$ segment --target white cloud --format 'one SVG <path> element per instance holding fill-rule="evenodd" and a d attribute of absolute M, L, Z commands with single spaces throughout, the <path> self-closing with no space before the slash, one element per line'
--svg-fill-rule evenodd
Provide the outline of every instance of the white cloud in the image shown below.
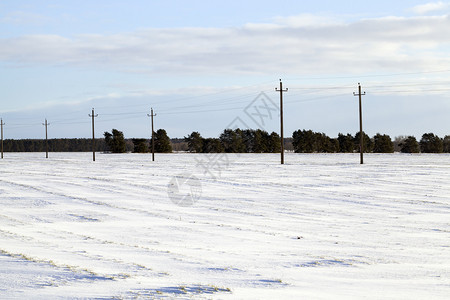
<path fill-rule="evenodd" d="M 277 19 L 277 23 L 260 25 L 254 24 L 236 28 L 196 28 L 150 29 L 112 35 L 81 35 L 71 38 L 54 35 L 35 35 L 4 39 L 0 39 L 0 60 L 8 64 L 21 66 L 29 64 L 83 66 L 81 67 L 111 69 L 126 72 L 161 74 L 231 75 L 236 74 L 307 74 L 381 72 L 398 72 L 450 68 L 450 58 L 447 51 L 450 41 L 450 18 L 446 16 L 436 17 L 390 18 L 369 19 L 347 24 L 331 21 L 316 22 L 293 18 Z"/>
<path fill-rule="evenodd" d="M 295 27 L 322 27 L 332 25 L 336 25 L 343 24 L 343 22 L 334 17 L 323 16 L 310 14 L 303 14 L 294 16 L 286 17 L 276 17 L 272 20 L 277 24 L 282 26 Z"/>
<path fill-rule="evenodd" d="M 423 15 L 431 12 L 442 11 L 449 8 L 450 7 L 450 3 L 446 2 L 438 1 L 440 2 L 432 2 L 421 5 L 418 5 L 412 8 L 412 11 L 416 13 L 417 14 Z"/>
<path fill-rule="evenodd" d="M 22 11 L 15 11 L 7 14 L 4 17 L 0 18 L 0 23 L 4 23 L 18 25 L 41 25 L 49 21 L 49 18 L 43 15 Z"/>

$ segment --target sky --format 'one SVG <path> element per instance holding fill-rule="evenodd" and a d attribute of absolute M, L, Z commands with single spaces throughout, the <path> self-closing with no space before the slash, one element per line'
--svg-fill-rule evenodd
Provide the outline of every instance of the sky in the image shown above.
<path fill-rule="evenodd" d="M 97 137 L 114 128 L 124 132 L 125 137 L 149 137 L 151 132 L 149 113 L 152 107 L 155 113 L 155 129 L 164 128 L 171 138 L 181 138 L 196 130 L 206 137 L 218 137 L 225 128 L 249 128 L 280 132 L 279 115 L 280 93 L 275 90 L 283 81 L 283 99 L 284 135 L 289 136 L 297 129 L 309 129 L 335 137 L 340 133 L 355 133 L 359 130 L 358 97 L 354 96 L 360 83 L 362 88 L 363 130 L 371 136 L 380 133 L 394 137 L 413 134 L 419 140 L 422 134 L 432 132 L 442 137 L 450 133 L 450 1 L 323 1 L 170 1 L 106 1 L 0 0 L 0 115 L 4 123 L 4 138 L 45 138 L 44 121 L 48 119 L 49 138 L 85 138 L 91 136 L 91 120 L 88 115 L 95 109 L 95 131 Z"/>

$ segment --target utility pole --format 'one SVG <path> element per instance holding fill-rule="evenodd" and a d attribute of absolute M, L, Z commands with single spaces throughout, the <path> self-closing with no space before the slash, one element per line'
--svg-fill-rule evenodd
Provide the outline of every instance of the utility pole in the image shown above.
<path fill-rule="evenodd" d="M 3 121 L 4 120 L 0 119 L 1 129 L 1 159 L 3 159 L 3 149 L 4 151 L 3 146 L 3 126 L 7 124 L 3 123 Z"/>
<path fill-rule="evenodd" d="M 151 137 L 152 145 L 152 161 L 155 161 L 155 157 L 154 136 L 154 124 L 153 117 L 157 115 L 153 113 L 153 108 L 151 108 L 151 114 L 147 114 L 147 116 L 151 117 L 151 125 L 152 133 Z"/>
<path fill-rule="evenodd" d="M 281 78 L 280 81 L 280 88 L 275 88 L 275 90 L 280 92 L 280 121 L 281 127 L 280 125 L 281 137 L 281 164 L 284 164 L 284 140 L 283 121 L 283 92 L 287 92 L 289 88 L 283 89 Z"/>
<path fill-rule="evenodd" d="M 362 125 L 362 102 L 361 100 L 362 96 L 366 94 L 365 91 L 363 94 L 361 91 L 361 86 L 359 82 L 358 84 L 358 93 L 353 92 L 354 97 L 355 96 L 359 96 L 359 113 L 360 131 L 360 164 L 363 164 L 363 155 L 364 147 L 363 145 L 364 141 Z"/>
<path fill-rule="evenodd" d="M 41 124 L 45 126 L 46 143 L 46 158 L 48 158 L 48 133 L 47 129 L 48 125 L 49 125 L 51 124 L 47 122 L 47 119 L 45 119 L 45 123 Z"/>
<path fill-rule="evenodd" d="M 92 114 L 88 114 L 90 115 L 88 116 L 92 118 L 92 145 L 93 157 L 93 161 L 95 161 L 95 132 L 94 121 L 95 117 L 99 117 L 97 116 L 99 115 L 94 113 L 94 108 L 92 108 Z"/>

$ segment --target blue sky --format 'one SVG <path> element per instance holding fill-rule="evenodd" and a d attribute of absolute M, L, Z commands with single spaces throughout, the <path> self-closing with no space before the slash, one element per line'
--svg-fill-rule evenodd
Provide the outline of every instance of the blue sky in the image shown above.
<path fill-rule="evenodd" d="M 369 134 L 414 135 L 418 138 L 425 132 L 433 132 L 441 136 L 450 134 L 450 84 L 450 2 L 443 1 L 339 1 L 24 1 L 0 1 L 0 116 L 5 120 L 5 138 L 42 138 L 45 132 L 41 124 L 46 117 L 50 121 L 49 137 L 90 137 L 90 121 L 87 115 L 93 106 L 99 115 L 96 126 L 97 136 L 114 128 L 123 131 L 126 137 L 147 137 L 150 133 L 148 113 L 152 106 L 157 114 L 155 122 L 157 128 L 165 128 L 171 137 L 183 137 L 195 130 L 206 136 L 217 136 L 238 117 L 250 128 L 262 127 L 246 113 L 246 107 L 261 100 L 258 96 L 262 91 L 275 105 L 280 100 L 275 90 L 281 77 L 289 91 L 285 95 L 285 137 L 298 129 L 310 129 L 336 136 L 340 132 L 353 134 L 359 129 L 357 99 L 353 95 L 360 81 L 366 94 L 363 99 L 364 130 Z M 263 130 L 278 131 L 278 121 L 276 117 L 266 121 Z"/>

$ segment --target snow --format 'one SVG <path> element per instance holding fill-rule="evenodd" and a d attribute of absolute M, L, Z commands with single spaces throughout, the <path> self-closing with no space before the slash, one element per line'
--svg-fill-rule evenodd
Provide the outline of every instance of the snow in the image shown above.
<path fill-rule="evenodd" d="M 214 155 L 180 154 L 157 154 L 155 163 L 151 161 L 151 155 L 130 154 L 118 155 L 98 153 L 96 163 L 89 153 L 51 153 L 48 160 L 43 153 L 6 153 L 0 164 L 0 299 L 93 298 L 240 299 L 449 299 L 450 292 L 450 155 L 371 154 L 365 156 L 365 165 L 359 165 L 359 154 L 286 154 L 286 165 L 279 165 L 279 155 L 269 154 Z"/>

